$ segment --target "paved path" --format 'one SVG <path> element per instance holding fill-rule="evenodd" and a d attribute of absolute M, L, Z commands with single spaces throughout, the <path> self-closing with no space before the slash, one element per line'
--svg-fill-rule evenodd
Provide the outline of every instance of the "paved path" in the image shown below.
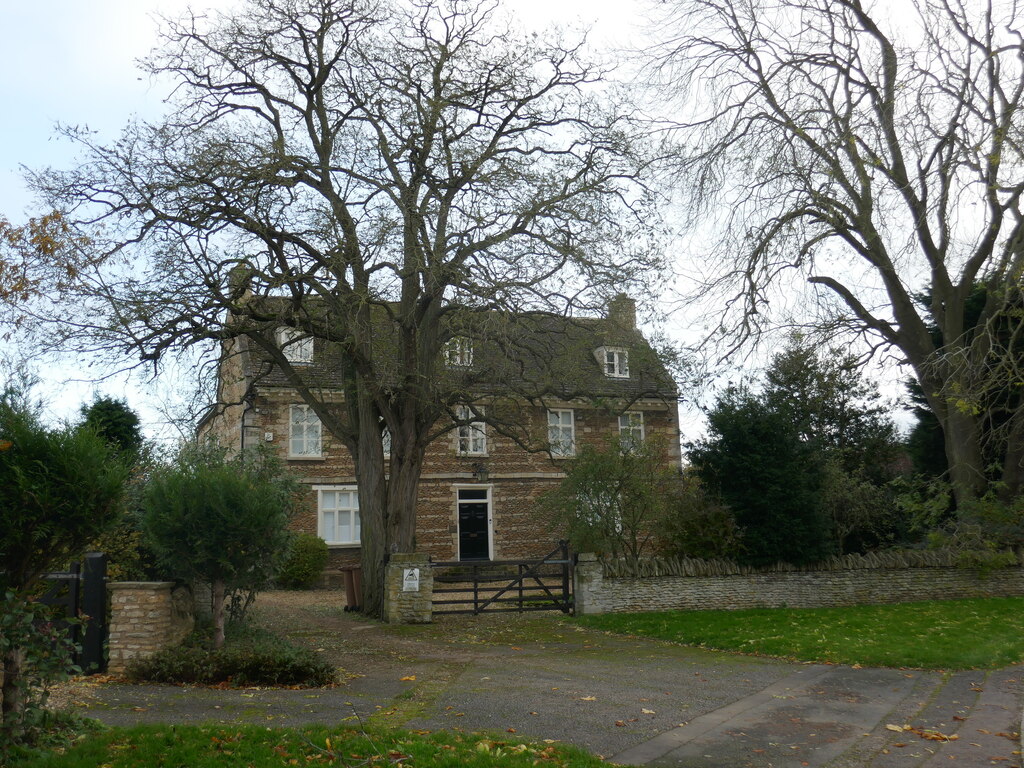
<path fill-rule="evenodd" d="M 816 666 L 801 669 L 756 694 L 749 696 L 611 757 L 610 762 L 664 766 L 738 767 L 743 766 L 873 766 L 882 767 L 1019 765 L 1017 730 L 1019 722 L 1020 668 L 984 673 L 973 671 L 950 675 Z"/>
<path fill-rule="evenodd" d="M 289 616 L 296 639 L 310 643 L 348 673 L 345 686 L 313 690 L 226 690 L 105 683 L 79 686 L 71 696 L 86 713 L 109 723 L 239 721 L 271 725 L 330 724 L 372 717 L 409 728 L 514 731 L 517 737 L 567 740 L 621 764 L 714 768 L 861 768 L 1021 766 L 1017 734 L 1024 683 L 1024 668 L 950 673 L 793 664 L 775 660 L 708 652 L 659 642 L 614 636 L 536 619 L 517 625 L 514 617 L 446 618 L 433 627 L 395 630 L 318 610 L 305 617 Z M 320 621 L 318 634 L 308 621 Z"/>

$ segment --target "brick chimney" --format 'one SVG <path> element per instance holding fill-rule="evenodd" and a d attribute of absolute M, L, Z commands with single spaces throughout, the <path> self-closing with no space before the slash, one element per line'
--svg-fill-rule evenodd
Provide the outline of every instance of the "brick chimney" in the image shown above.
<path fill-rule="evenodd" d="M 620 293 L 608 301 L 607 315 L 608 319 L 623 329 L 628 330 L 635 330 L 636 326 L 636 302 L 625 293 Z"/>

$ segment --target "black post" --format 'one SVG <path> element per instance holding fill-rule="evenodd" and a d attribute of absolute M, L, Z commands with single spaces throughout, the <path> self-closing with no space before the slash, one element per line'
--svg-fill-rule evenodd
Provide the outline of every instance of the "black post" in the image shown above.
<path fill-rule="evenodd" d="M 562 589 L 563 599 L 562 612 L 566 614 L 570 614 L 570 571 L 569 542 L 566 540 L 559 540 L 559 546 L 561 551 L 562 567 Z"/>
<path fill-rule="evenodd" d="M 520 563 L 518 566 L 518 612 L 522 613 L 524 608 L 524 591 L 523 578 L 524 564 Z"/>
<path fill-rule="evenodd" d="M 87 617 L 80 659 L 80 666 L 85 675 L 103 671 L 106 667 L 103 650 L 107 630 L 106 613 L 106 588 L 107 556 L 103 553 L 87 553 L 85 557 L 82 577 L 83 585 L 80 610 Z"/>

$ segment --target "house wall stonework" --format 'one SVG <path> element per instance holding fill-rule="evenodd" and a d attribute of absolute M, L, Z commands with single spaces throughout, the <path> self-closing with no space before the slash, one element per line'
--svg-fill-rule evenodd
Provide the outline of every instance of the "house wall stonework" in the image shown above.
<path fill-rule="evenodd" d="M 424 460 L 417 506 L 417 549 L 440 561 L 459 559 L 457 488 L 490 488 L 492 522 L 492 557 L 498 559 L 541 557 L 549 552 L 563 533 L 541 512 L 538 500 L 542 493 L 558 485 L 571 458 L 552 458 L 545 452 L 527 452 L 512 439 L 487 428 L 487 454 L 466 456 L 457 454 L 455 432 L 446 433 L 428 447 Z M 320 458 L 292 458 L 288 456 L 289 406 L 302 403 L 296 393 L 281 389 L 257 396 L 248 415 L 250 440 L 257 438 L 274 449 L 303 486 L 291 526 L 294 531 L 318 534 L 317 486 L 356 485 L 354 467 L 346 447 L 324 430 Z M 600 446 L 618 435 L 618 411 L 608 406 L 598 408 L 579 401 L 551 406 L 574 409 L 577 453 L 585 445 Z M 644 412 L 645 439 L 663 441 L 668 453 L 667 460 L 678 464 L 678 423 L 674 404 L 651 400 L 635 404 L 628 410 Z M 327 572 L 359 563 L 360 551 L 357 546 L 331 546 Z M 528 409 L 534 434 L 547 435 L 547 409 Z"/>
<path fill-rule="evenodd" d="M 601 564 L 591 556 L 581 555 L 575 574 L 575 596 L 577 613 L 582 614 L 674 610 L 731 610 L 755 608 L 809 608 L 896 603 L 963 598 L 1024 596 L 1024 569 L 1017 567 L 1001 568 L 983 575 L 976 570 L 951 567 L 926 567 L 895 569 L 865 569 L 809 572 L 784 572 L 703 577 L 603 578 Z"/>

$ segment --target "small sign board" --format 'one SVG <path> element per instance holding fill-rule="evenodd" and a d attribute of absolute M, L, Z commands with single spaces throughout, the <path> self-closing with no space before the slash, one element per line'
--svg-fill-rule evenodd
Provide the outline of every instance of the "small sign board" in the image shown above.
<path fill-rule="evenodd" d="M 419 580 L 420 572 L 419 568 L 405 568 L 403 571 L 403 592 L 419 592 Z"/>

